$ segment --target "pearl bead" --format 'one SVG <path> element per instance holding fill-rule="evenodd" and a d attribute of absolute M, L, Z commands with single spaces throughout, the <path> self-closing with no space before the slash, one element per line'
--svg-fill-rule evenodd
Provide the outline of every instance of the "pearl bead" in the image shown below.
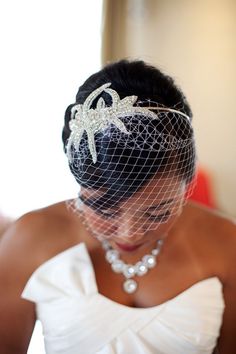
<path fill-rule="evenodd" d="M 106 258 L 109 263 L 113 263 L 114 261 L 118 259 L 119 254 L 117 250 L 109 249 L 111 250 L 108 250 L 106 254 Z"/>
<path fill-rule="evenodd" d="M 124 262 L 121 260 L 115 260 L 112 264 L 111 266 L 113 271 L 117 273 L 122 273 L 124 268 Z"/>
<path fill-rule="evenodd" d="M 146 265 L 142 262 L 141 261 L 137 263 L 136 266 L 136 274 L 139 276 L 145 275 L 147 273 L 148 269 Z"/>
<path fill-rule="evenodd" d="M 123 287 L 124 291 L 130 294 L 135 292 L 137 288 L 137 283 L 136 281 L 132 279 L 130 279 L 126 280 L 123 284 Z"/>
<path fill-rule="evenodd" d="M 112 248 L 107 240 L 102 240 L 102 246 L 105 251 L 105 255 L 106 259 L 111 265 L 112 270 L 116 273 L 121 273 L 125 276 L 126 280 L 123 284 L 123 289 L 125 292 L 130 294 L 136 292 L 138 285 L 134 279 L 130 279 L 136 275 L 141 276 L 145 275 L 149 269 L 153 268 L 156 264 L 156 257 L 159 253 L 162 244 L 157 244 L 157 247 L 151 251 L 151 254 L 143 256 L 142 260 L 133 265 L 134 264 L 127 264 L 120 259 L 120 255 L 118 251 Z"/>
<path fill-rule="evenodd" d="M 131 265 L 126 265 L 124 269 L 123 270 L 123 274 L 126 278 L 130 278 L 134 276 L 135 274 L 135 266 Z"/>
<path fill-rule="evenodd" d="M 156 264 L 155 256 L 151 255 L 145 255 L 142 259 L 144 263 L 145 263 L 148 268 L 153 268 Z"/>

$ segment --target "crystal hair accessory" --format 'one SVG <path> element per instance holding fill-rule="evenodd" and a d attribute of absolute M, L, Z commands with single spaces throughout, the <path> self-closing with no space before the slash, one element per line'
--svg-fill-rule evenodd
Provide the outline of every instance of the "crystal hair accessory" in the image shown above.
<path fill-rule="evenodd" d="M 111 269 L 116 273 L 120 273 L 124 275 L 125 279 L 123 285 L 123 289 L 126 293 L 130 294 L 134 293 L 137 289 L 138 285 L 137 281 L 131 278 L 138 276 L 140 277 L 144 275 L 151 269 L 155 267 L 157 263 L 156 259 L 160 252 L 161 248 L 163 244 L 163 239 L 157 240 L 157 246 L 148 254 L 143 256 L 141 261 L 138 261 L 135 265 L 130 264 L 126 264 L 125 262 L 121 260 L 119 252 L 111 247 L 108 241 L 103 241 L 102 246 L 106 253 L 105 257 L 107 261 L 111 264 Z"/>
<path fill-rule="evenodd" d="M 136 115 L 140 115 L 154 119 L 159 119 L 158 115 L 151 110 L 172 112 L 181 115 L 187 119 L 190 120 L 188 116 L 182 112 L 174 109 L 163 107 L 144 107 L 134 106 L 137 100 L 138 96 L 128 96 L 122 99 L 121 100 L 117 92 L 109 87 L 112 83 L 106 83 L 95 90 L 89 95 L 83 104 L 74 105 L 71 111 L 71 118 L 69 125 L 71 132 L 66 147 L 66 151 L 69 162 L 72 162 L 71 149 L 72 145 L 77 152 L 83 135 L 85 131 L 87 133 L 89 150 L 94 164 L 97 162 L 97 155 L 95 141 L 94 137 L 96 133 L 105 131 L 112 123 L 121 133 L 130 134 L 123 123 L 120 118 Z M 95 109 L 91 108 L 94 101 L 102 92 L 109 94 L 112 100 L 112 106 L 106 106 L 104 99 L 101 97 L 99 98 Z"/>

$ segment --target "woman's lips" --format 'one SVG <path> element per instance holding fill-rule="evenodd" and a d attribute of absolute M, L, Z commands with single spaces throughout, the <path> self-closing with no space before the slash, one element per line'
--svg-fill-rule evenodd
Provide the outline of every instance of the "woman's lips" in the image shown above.
<path fill-rule="evenodd" d="M 115 243 L 121 250 L 131 252 L 137 249 L 144 244 L 132 245 L 122 244 L 115 242 Z"/>

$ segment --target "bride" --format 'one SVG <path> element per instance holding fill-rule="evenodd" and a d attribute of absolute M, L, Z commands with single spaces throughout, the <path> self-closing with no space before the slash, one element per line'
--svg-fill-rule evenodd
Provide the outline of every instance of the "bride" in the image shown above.
<path fill-rule="evenodd" d="M 158 353 L 172 354 L 209 353 L 234 354 L 236 345 L 236 282 L 235 278 L 236 260 L 236 227 L 232 221 L 199 205 L 187 201 L 193 185 L 196 166 L 196 154 L 191 110 L 184 95 L 171 78 L 155 68 L 140 61 L 130 61 L 122 60 L 108 65 L 87 79 L 79 89 L 75 102 L 66 109 L 63 142 L 70 169 L 79 185 L 79 195 L 73 200 L 65 201 L 30 212 L 19 219 L 6 232 L 0 244 L 0 314 L 0 340 L 1 354 L 26 354 L 36 318 L 42 322 L 46 353 L 83 354 L 95 353 L 104 354 L 145 354 Z"/>

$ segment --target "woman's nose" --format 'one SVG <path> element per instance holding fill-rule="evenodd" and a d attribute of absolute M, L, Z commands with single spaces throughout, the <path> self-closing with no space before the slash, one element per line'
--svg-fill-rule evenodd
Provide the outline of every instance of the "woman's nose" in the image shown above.
<path fill-rule="evenodd" d="M 117 222 L 115 233 L 116 233 L 116 237 L 123 240 L 124 241 L 130 241 L 135 242 L 143 238 L 143 236 L 145 233 L 143 226 L 136 217 L 127 216 L 125 217 L 121 217 Z"/>

